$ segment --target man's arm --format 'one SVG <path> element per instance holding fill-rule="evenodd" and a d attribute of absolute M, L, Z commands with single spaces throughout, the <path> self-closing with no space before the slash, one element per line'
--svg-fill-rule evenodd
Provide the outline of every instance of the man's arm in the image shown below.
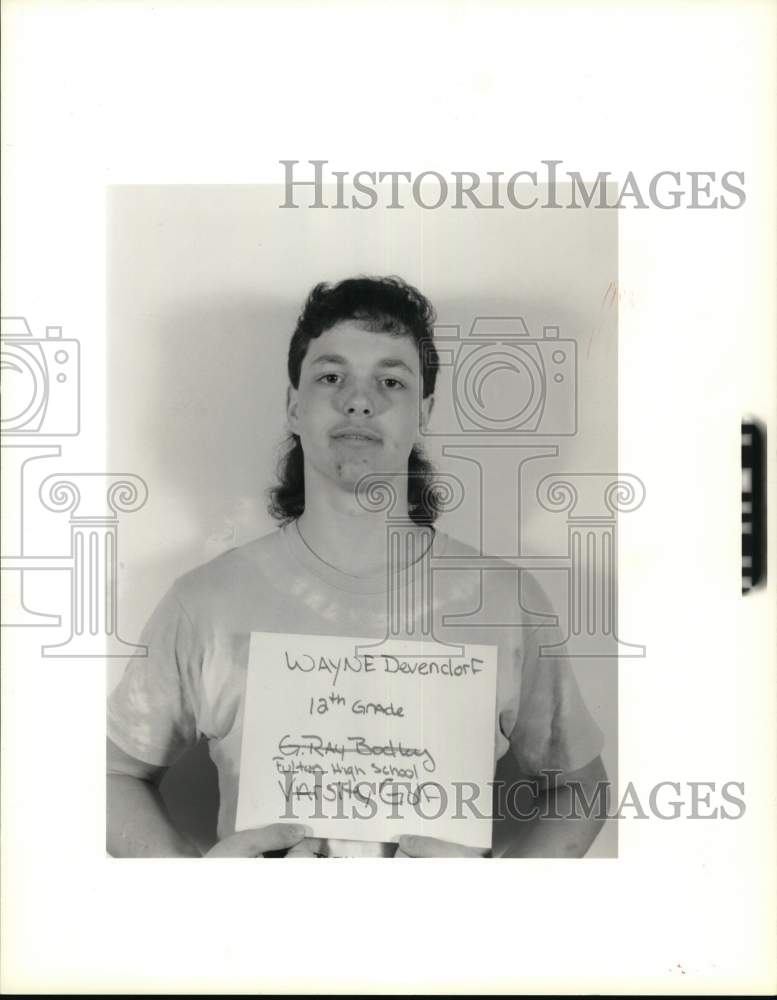
<path fill-rule="evenodd" d="M 603 826 L 609 795 L 607 775 L 600 756 L 581 769 L 564 774 L 553 786 L 541 789 L 537 795 L 529 794 L 529 785 L 536 782 L 517 775 L 513 768 L 513 778 L 505 778 L 505 771 L 497 782 L 500 789 L 494 797 L 494 830 L 491 856 L 502 858 L 580 858 L 585 855 Z M 486 852 L 424 836 L 401 837 L 395 857 L 480 857 Z"/>
<path fill-rule="evenodd" d="M 147 764 L 127 754 L 109 739 L 107 743 L 107 850 L 113 857 L 201 857 L 200 851 L 174 827 L 159 790 L 159 784 L 168 768 Z"/>
<path fill-rule="evenodd" d="M 521 797 L 509 780 L 499 796 L 499 817 L 494 826 L 494 856 L 508 858 L 580 858 L 585 855 L 603 826 L 609 792 L 607 774 L 600 755 L 579 770 L 559 776 L 558 782 L 540 790 L 538 795 Z M 529 785 L 524 781 L 524 792 Z"/>
<path fill-rule="evenodd" d="M 113 857 L 202 857 L 201 852 L 176 829 L 166 808 L 158 787 L 167 769 L 147 764 L 125 753 L 109 739 L 107 745 L 107 850 Z M 208 851 L 205 858 L 232 857 L 255 858 L 271 851 L 282 851 L 300 842 L 313 831 L 301 825 L 277 823 L 261 828 L 237 832 L 221 840 Z"/>

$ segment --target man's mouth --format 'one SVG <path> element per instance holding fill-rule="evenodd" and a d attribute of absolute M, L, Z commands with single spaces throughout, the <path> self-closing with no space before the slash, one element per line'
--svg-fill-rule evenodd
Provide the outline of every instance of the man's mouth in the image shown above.
<path fill-rule="evenodd" d="M 342 440 L 360 443 L 379 443 L 381 439 L 377 433 L 371 430 L 364 428 L 345 428 L 332 432 L 331 437 L 336 440 Z"/>

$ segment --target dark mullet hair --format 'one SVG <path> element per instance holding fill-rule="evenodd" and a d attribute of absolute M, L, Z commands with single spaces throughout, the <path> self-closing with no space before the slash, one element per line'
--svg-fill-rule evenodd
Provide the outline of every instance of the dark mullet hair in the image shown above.
<path fill-rule="evenodd" d="M 287 368 L 290 385 L 298 389 L 302 364 L 310 342 L 338 323 L 349 320 L 358 321 L 367 331 L 412 337 L 419 354 L 423 398 L 434 392 L 440 361 L 432 338 L 436 316 L 433 306 L 418 290 L 398 277 L 352 277 L 333 285 L 321 282 L 311 291 L 299 316 L 289 347 Z M 279 522 L 287 524 L 299 518 L 305 509 L 304 456 L 299 435 L 289 434 L 278 464 L 278 483 L 269 490 L 269 513 Z M 440 513 L 439 495 L 434 486 L 434 468 L 419 447 L 413 446 L 408 461 L 408 514 L 415 523 L 431 525 Z"/>

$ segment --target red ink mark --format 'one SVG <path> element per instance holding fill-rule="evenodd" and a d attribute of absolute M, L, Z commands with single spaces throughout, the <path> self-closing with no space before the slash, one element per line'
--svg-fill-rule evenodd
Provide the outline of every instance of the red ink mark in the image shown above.
<path fill-rule="evenodd" d="M 607 305 L 611 308 L 618 300 L 618 283 L 610 281 L 602 299 L 601 306 L 602 310 Z"/>

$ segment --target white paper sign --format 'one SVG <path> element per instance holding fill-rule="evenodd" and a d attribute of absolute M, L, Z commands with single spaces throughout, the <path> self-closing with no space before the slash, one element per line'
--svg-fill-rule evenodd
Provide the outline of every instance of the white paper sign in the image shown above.
<path fill-rule="evenodd" d="M 369 841 L 395 842 L 401 834 L 421 834 L 477 848 L 491 847 L 491 783 L 493 779 L 496 714 L 497 646 L 465 645 L 461 656 L 451 656 L 440 645 L 396 640 L 377 646 L 374 639 L 254 632 L 251 637 L 247 676 L 236 830 L 283 821 L 299 821 L 311 826 L 316 837 Z"/>

